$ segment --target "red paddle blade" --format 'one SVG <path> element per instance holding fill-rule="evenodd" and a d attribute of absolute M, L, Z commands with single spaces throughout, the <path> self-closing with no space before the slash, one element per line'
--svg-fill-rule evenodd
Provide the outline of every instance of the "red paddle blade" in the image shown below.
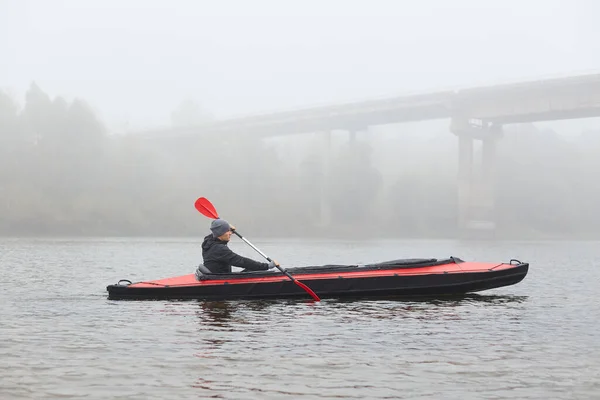
<path fill-rule="evenodd" d="M 203 197 L 201 197 L 196 200 L 195 204 L 195 208 L 201 213 L 207 217 L 210 218 L 214 219 L 218 219 L 219 217 L 217 212 L 215 208 L 209 200 Z"/>
<path fill-rule="evenodd" d="M 294 280 L 294 281 L 297 285 L 301 287 L 316 301 L 320 301 L 320 299 L 316 294 L 315 292 L 314 292 L 307 286 L 301 282 L 297 281 L 299 280 Z"/>

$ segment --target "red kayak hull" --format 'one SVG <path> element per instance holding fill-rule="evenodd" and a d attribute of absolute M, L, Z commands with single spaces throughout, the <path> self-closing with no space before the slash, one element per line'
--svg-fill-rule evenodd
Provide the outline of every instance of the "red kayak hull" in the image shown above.
<path fill-rule="evenodd" d="M 430 296 L 462 294 L 481 291 L 515 284 L 524 279 L 528 272 L 529 264 L 514 260 L 507 263 L 466 262 L 457 258 L 452 257 L 446 260 L 425 259 L 421 260 L 398 260 L 364 266 L 328 266 L 293 268 L 287 270 L 293 277 L 310 287 L 321 298 L 336 297 L 415 296 Z M 307 293 L 278 270 L 263 272 L 220 274 L 205 274 L 197 273 L 150 281 L 134 282 L 123 280 L 116 284 L 107 286 L 110 299 L 212 299 L 216 300 L 303 297 L 309 297 Z"/>

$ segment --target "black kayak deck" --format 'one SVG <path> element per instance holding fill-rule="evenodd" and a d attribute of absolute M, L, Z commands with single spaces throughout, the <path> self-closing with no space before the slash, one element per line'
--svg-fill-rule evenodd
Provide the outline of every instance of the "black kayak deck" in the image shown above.
<path fill-rule="evenodd" d="M 325 265 L 285 268 L 284 270 L 291 275 L 339 273 L 347 272 L 384 270 L 397 269 L 421 268 L 442 265 L 464 263 L 462 259 L 452 256 L 446 259 L 426 258 L 399 259 L 376 263 L 368 264 L 342 265 Z M 249 271 L 226 273 L 213 273 L 209 271 L 204 267 L 200 265 L 196 272 L 196 277 L 200 280 L 245 279 L 252 277 L 265 277 L 283 274 L 277 269 L 266 271 Z"/>

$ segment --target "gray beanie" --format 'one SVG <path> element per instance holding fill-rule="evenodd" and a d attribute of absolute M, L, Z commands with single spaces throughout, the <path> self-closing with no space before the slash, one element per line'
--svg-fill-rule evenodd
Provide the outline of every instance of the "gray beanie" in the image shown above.
<path fill-rule="evenodd" d="M 212 232 L 214 237 L 218 237 L 229 231 L 231 229 L 229 224 L 226 220 L 220 219 L 214 219 L 211 224 L 210 229 Z"/>

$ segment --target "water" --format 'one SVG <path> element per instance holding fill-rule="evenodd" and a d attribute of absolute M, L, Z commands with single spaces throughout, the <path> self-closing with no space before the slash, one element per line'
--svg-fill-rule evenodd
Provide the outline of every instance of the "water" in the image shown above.
<path fill-rule="evenodd" d="M 449 241 L 374 241 L 370 242 L 274 241 L 250 240 L 262 250 L 286 266 L 332 263 L 365 263 L 403 257 L 460 257 L 466 260 L 507 261 L 512 257 L 531 263 L 529 275 L 518 285 L 484 292 L 461 299 L 429 301 L 350 301 L 324 300 L 318 304 L 302 301 L 175 302 L 163 301 L 107 301 L 105 287 L 121 279 L 144 280 L 191 273 L 200 259 L 199 240 L 183 239 L 0 239 L 1 290 L 0 295 L 0 398 L 173 399 L 221 398 L 226 399 L 374 399 L 395 398 L 494 399 L 596 399 L 600 397 L 600 302 L 598 298 L 600 271 L 600 250 L 597 242 L 464 243 Z M 249 247 L 237 240 L 230 247 L 244 255 L 260 259 Z"/>

